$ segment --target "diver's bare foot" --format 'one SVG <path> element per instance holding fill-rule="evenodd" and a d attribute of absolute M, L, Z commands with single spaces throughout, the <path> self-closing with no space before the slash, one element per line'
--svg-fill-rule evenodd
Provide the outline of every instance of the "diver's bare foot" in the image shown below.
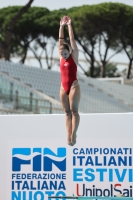
<path fill-rule="evenodd" d="M 76 137 L 77 137 L 76 133 L 74 134 L 72 134 L 71 137 L 71 143 L 73 147 L 76 143 Z"/>
<path fill-rule="evenodd" d="M 72 146 L 71 141 L 71 134 L 67 134 L 67 144 L 71 146 Z"/>

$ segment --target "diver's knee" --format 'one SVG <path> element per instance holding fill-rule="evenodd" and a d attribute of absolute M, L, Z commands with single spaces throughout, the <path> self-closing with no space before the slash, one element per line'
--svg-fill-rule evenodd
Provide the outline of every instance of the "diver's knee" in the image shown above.
<path fill-rule="evenodd" d="M 71 115 L 71 111 L 69 110 L 65 110 L 65 112 L 66 116 L 70 116 Z"/>
<path fill-rule="evenodd" d="M 73 116 L 78 116 L 79 115 L 78 111 L 71 110 L 72 117 Z"/>

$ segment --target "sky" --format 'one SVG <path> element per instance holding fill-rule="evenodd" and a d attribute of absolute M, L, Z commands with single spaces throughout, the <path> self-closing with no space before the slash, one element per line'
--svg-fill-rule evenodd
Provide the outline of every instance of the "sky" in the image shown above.
<path fill-rule="evenodd" d="M 83 1 L 79 0 L 34 0 L 34 3 L 33 1 L 32 6 L 36 6 L 45 7 L 49 9 L 49 10 L 53 10 L 63 8 L 68 8 L 76 6 L 80 6 L 90 4 L 96 4 L 106 2 L 117 2 L 122 3 L 133 6 L 133 0 L 81 0 Z M 3 1 L 1 0 L 0 7 L 1 8 L 9 6 L 21 5 L 25 5 L 28 1 L 29 0 L 21 0 L 23 1 L 15 0 L 7 0 Z M 128 63 L 128 59 L 125 53 L 121 53 L 112 58 L 112 61 Z M 34 60 L 34 63 L 25 63 L 28 64 L 37 65 L 37 64 Z M 119 66 L 117 67 L 122 70 L 125 67 L 117 65 Z M 80 55 L 81 58 L 83 58 L 83 55 Z"/>
<path fill-rule="evenodd" d="M 83 1 L 79 0 L 34 0 L 33 4 L 32 5 L 32 6 L 36 6 L 45 7 L 49 9 L 50 10 L 58 9 L 63 8 L 69 8 L 75 6 L 79 6 L 87 4 L 96 4 L 104 2 L 118 2 L 126 4 L 131 5 L 133 6 L 133 0 L 81 0 Z M 29 0 L 24 0 L 20 1 L 16 0 L 7 0 L 3 1 L 1 0 L 0 6 L 1 8 L 4 7 L 18 5 L 23 5 L 27 3 L 28 1 Z"/>

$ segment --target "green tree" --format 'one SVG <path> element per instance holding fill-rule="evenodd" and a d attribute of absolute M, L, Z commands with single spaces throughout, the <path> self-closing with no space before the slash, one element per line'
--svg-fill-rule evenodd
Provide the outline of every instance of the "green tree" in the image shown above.
<path fill-rule="evenodd" d="M 59 31 L 59 24 L 61 17 L 63 17 L 66 13 L 67 10 L 65 9 L 59 9 L 61 10 L 56 10 L 52 11 L 46 16 L 44 18 L 44 16 L 40 19 L 41 25 L 42 26 L 46 25 L 47 27 L 47 29 L 46 30 L 41 32 L 41 34 L 37 40 L 36 42 L 36 46 L 40 47 L 42 49 L 42 53 L 44 50 L 45 60 L 46 58 L 47 69 L 51 69 L 53 65 L 53 56 L 54 50 L 57 44 Z M 35 51 L 34 54 L 35 56 Z M 37 54 L 36 55 L 38 58 Z"/>
<path fill-rule="evenodd" d="M 118 38 L 118 33 L 114 28 L 114 24 L 119 26 L 119 22 L 123 14 L 123 10 L 126 6 L 124 4 L 114 3 L 103 3 L 101 4 L 89 6 L 82 6 L 79 10 L 78 15 L 76 12 L 71 14 L 74 20 L 74 25 L 76 34 L 76 39 L 78 42 L 82 47 L 84 51 L 85 56 L 91 67 L 90 69 L 91 71 L 90 76 L 93 77 L 94 70 L 94 66 L 97 64 L 100 65 L 101 71 L 101 77 L 105 77 L 105 74 L 106 66 L 110 61 L 111 58 L 121 51 L 122 51 L 122 46 L 121 46 L 117 44 Z M 109 58 L 108 54 L 111 47 L 114 51 L 114 52 Z M 98 60 L 96 60 L 96 54 L 98 54 Z M 101 46 L 103 47 L 104 44 L 104 50 L 102 49 L 101 51 Z"/>
<path fill-rule="evenodd" d="M 34 51 L 37 46 L 36 44 L 32 45 L 30 44 L 33 43 L 37 43 L 37 42 L 41 36 L 41 35 L 46 33 L 48 29 L 48 24 L 44 21 L 42 21 L 42 17 L 46 17 L 50 12 L 48 9 L 39 7 L 31 7 L 28 11 L 28 12 L 23 15 L 23 16 L 16 25 L 14 29 L 14 33 L 12 39 L 13 42 L 12 49 L 11 53 L 16 56 L 21 56 L 21 62 L 24 63 L 29 49 L 34 53 Z M 37 60 L 38 60 L 40 64 L 41 66 L 41 63 L 38 58 Z M 14 49 L 14 45 L 16 43 L 15 47 Z M 19 7 L 15 8 L 18 9 L 18 8 Z M 19 49 L 19 51 L 16 50 Z M 38 57 L 36 56 L 35 56 L 36 58 Z"/>
<path fill-rule="evenodd" d="M 21 24 L 21 19 L 18 25 L 18 30 L 16 30 L 16 35 L 20 36 L 22 37 L 17 40 L 19 41 L 20 39 L 21 43 L 21 46 L 24 45 L 25 49 L 30 49 L 35 57 L 38 61 L 40 65 L 41 69 L 43 67 L 42 64 L 41 59 L 45 56 L 47 66 L 48 70 L 52 68 L 53 59 L 53 55 L 54 49 L 57 43 L 58 39 L 59 23 L 60 19 L 66 11 L 66 9 L 62 9 L 49 12 L 46 8 L 43 8 L 33 7 L 28 10 L 30 11 L 26 13 L 24 17 L 26 18 L 22 18 L 22 22 Z M 27 31 L 22 34 L 21 33 L 21 28 L 25 26 L 27 24 L 28 28 L 29 27 Z M 33 21 L 29 21 L 30 18 Z M 34 26 L 34 31 L 33 29 Z"/>
<path fill-rule="evenodd" d="M 13 32 L 13 30 L 15 26 L 18 21 L 22 16 L 25 12 L 27 12 L 29 8 L 34 0 L 29 0 L 29 1 L 25 6 L 20 8 L 20 9 L 17 13 L 13 14 L 15 13 L 6 12 L 8 13 L 5 12 L 8 10 L 4 9 L 3 8 L 3 12 L 5 16 L 4 21 L 1 21 L 1 17 L 0 20 L 0 24 L 2 24 L 1 30 L 0 45 L 0 56 L 4 58 L 6 60 L 10 60 L 10 45 Z M 8 14 L 10 13 L 10 15 Z M 6 16 L 5 14 L 6 13 Z"/>
<path fill-rule="evenodd" d="M 116 50 L 116 48 L 122 48 L 126 54 L 129 60 L 129 65 L 128 69 L 127 78 L 130 78 L 130 74 L 133 61 L 133 36 L 132 32 L 133 22 L 133 7 L 128 5 L 120 4 L 118 8 L 116 9 L 120 9 L 115 13 L 117 14 L 114 14 L 115 18 L 113 18 L 111 22 L 112 23 L 111 27 L 112 25 L 114 32 L 114 34 L 116 37 L 117 38 L 115 42 L 116 42 L 116 47 L 115 49 L 111 46 L 112 49 Z"/>
<path fill-rule="evenodd" d="M 131 70 L 133 62 L 133 10 L 129 10 L 131 11 L 130 13 L 131 15 L 127 21 L 129 22 L 126 22 L 126 25 L 128 24 L 128 26 L 125 26 L 123 24 L 122 31 L 120 33 L 120 40 L 123 47 L 123 49 L 125 52 L 129 60 L 127 75 L 127 79 L 130 79 Z"/>
<path fill-rule="evenodd" d="M 132 32 L 133 22 L 133 7 L 122 4 L 116 3 L 104 3 L 96 5 L 87 5 L 79 7 L 73 7 L 67 10 L 66 9 L 62 9 L 50 11 L 46 8 L 34 7 L 29 8 L 31 1 L 23 7 L 18 7 L 18 6 L 1 9 L 0 16 L 0 57 L 6 59 L 10 59 L 10 55 L 20 56 L 21 58 L 20 62 L 24 63 L 27 55 L 28 51 L 31 50 L 42 68 L 41 58 L 45 55 L 48 70 L 51 69 L 53 62 L 53 56 L 54 50 L 57 44 L 58 39 L 59 25 L 60 18 L 65 15 L 69 15 L 72 19 L 72 23 L 74 28 L 74 32 L 75 38 L 79 44 L 82 48 L 83 53 L 88 63 L 88 69 L 90 66 L 90 70 L 89 74 L 91 77 L 95 77 L 95 66 L 100 66 L 100 76 L 105 78 L 106 74 L 106 68 L 110 62 L 111 58 L 121 51 L 124 50 L 127 55 L 129 59 L 129 68 L 127 77 L 130 78 L 130 72 L 133 60 L 133 36 Z M 67 26 L 65 28 L 65 37 L 66 41 L 69 41 Z M 88 71 L 87 73 L 81 65 L 80 67 L 88 77 Z M 109 58 L 109 53 L 110 49 L 114 51 Z M 9 35 L 11 37 L 6 37 Z"/>
<path fill-rule="evenodd" d="M 97 38 L 99 31 L 94 25 L 93 27 L 92 20 L 91 16 L 92 16 L 91 10 L 91 6 L 81 6 L 83 7 L 78 7 L 73 9 L 69 9 L 70 15 L 72 18 L 72 23 L 73 23 L 75 39 L 76 39 L 78 43 L 82 48 L 86 59 L 90 65 L 91 66 L 90 71 L 90 76 L 93 77 L 95 62 L 95 51 L 94 51 L 96 43 L 97 43 Z M 88 74 L 84 71 L 84 72 L 86 75 Z M 82 69 L 83 71 L 83 68 L 79 65 Z"/>

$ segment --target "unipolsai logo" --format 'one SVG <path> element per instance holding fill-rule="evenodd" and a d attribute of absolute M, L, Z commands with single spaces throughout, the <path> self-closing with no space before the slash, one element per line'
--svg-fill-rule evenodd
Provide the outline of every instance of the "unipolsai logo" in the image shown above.
<path fill-rule="evenodd" d="M 57 148 L 57 150 L 58 151 L 54 152 L 49 148 L 13 148 L 12 151 L 12 171 L 16 172 L 21 171 L 23 166 L 31 166 L 31 170 L 34 171 L 52 171 L 53 165 L 57 167 L 60 171 L 66 171 L 66 148 Z"/>

